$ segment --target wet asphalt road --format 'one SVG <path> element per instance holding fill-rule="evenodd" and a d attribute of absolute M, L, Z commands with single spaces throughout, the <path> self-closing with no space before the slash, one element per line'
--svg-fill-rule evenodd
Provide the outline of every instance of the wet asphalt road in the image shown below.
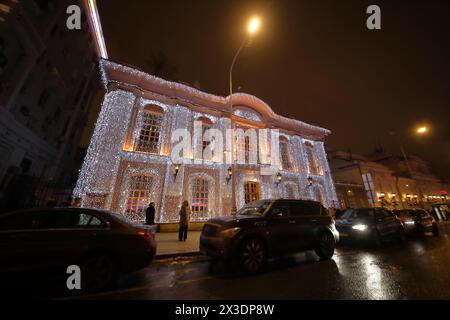
<path fill-rule="evenodd" d="M 284 259 L 270 262 L 267 272 L 253 276 L 238 275 L 221 265 L 211 265 L 209 261 L 193 258 L 176 259 L 156 262 L 152 266 L 123 278 L 116 290 L 90 295 L 77 295 L 76 298 L 91 299 L 450 299 L 450 225 L 440 227 L 441 236 L 437 238 L 430 235 L 423 238 L 411 238 L 402 243 L 389 243 L 378 249 L 361 248 L 349 246 L 339 246 L 332 261 L 320 261 L 313 252 L 300 253 Z"/>

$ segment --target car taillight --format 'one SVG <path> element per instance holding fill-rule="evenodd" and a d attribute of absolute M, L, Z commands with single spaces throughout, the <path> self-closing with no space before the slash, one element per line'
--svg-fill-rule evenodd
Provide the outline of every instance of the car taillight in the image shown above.
<path fill-rule="evenodd" d="M 146 240 L 148 240 L 152 237 L 151 233 L 146 232 L 142 231 L 139 231 L 137 234 L 141 237 Z"/>

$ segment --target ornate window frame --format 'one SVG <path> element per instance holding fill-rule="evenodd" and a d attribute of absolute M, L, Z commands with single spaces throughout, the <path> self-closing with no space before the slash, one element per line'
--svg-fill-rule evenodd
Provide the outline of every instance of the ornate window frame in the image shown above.
<path fill-rule="evenodd" d="M 209 219 L 214 215 L 215 203 L 215 182 L 214 178 L 210 175 L 206 173 L 202 172 L 196 172 L 198 173 L 193 173 L 188 176 L 188 188 L 187 192 L 188 192 L 189 203 L 192 208 L 193 200 L 193 183 L 195 179 L 205 179 L 208 183 L 208 210 L 206 216 L 202 217 L 197 217 L 192 211 L 191 216 L 191 221 L 205 221 Z"/>
<path fill-rule="evenodd" d="M 279 143 L 280 161 L 281 169 L 284 171 L 292 171 L 294 170 L 294 166 L 291 148 L 290 144 L 290 140 L 287 136 L 279 134 Z M 285 148 L 285 150 L 282 149 Z"/>
<path fill-rule="evenodd" d="M 151 176 L 153 180 L 152 181 L 153 188 L 149 191 L 149 195 L 148 202 L 155 202 L 156 213 L 158 211 L 158 207 L 160 204 L 158 200 L 159 199 L 158 195 L 160 192 L 160 188 L 161 178 L 159 170 L 151 168 L 133 167 L 128 167 L 125 171 L 121 183 L 121 187 L 120 191 L 119 200 L 118 212 L 126 216 L 126 203 L 127 203 L 130 190 L 130 180 L 133 175 L 137 175 L 141 174 L 144 175 Z M 138 215 L 139 219 L 129 219 L 136 221 L 145 221 L 145 214 L 141 215 Z M 155 217 L 157 216 L 155 213 Z"/>
<path fill-rule="evenodd" d="M 167 141 L 167 135 L 171 133 L 167 130 L 168 126 L 168 118 L 167 114 L 169 113 L 171 109 L 169 105 L 162 103 L 157 100 L 153 100 L 145 99 L 141 97 L 138 104 L 138 109 L 133 128 L 132 138 L 133 150 L 135 152 L 149 154 L 160 155 L 161 153 L 163 144 Z M 144 116 L 146 112 L 158 114 L 159 113 L 162 117 L 160 125 L 159 136 L 155 152 L 140 151 L 136 149 L 136 143 L 139 139 L 140 134 L 142 129 L 144 120 Z"/>

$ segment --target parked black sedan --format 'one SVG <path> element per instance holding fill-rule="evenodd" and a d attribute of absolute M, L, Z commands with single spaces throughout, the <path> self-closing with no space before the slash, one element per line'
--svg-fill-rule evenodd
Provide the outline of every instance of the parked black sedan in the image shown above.
<path fill-rule="evenodd" d="M 0 272 L 5 273 L 13 272 L 66 269 L 70 265 L 78 265 L 81 270 L 81 277 L 82 289 L 97 290 L 105 287 L 111 284 L 118 272 L 128 272 L 142 268 L 151 263 L 156 251 L 156 245 L 153 231 L 144 227 L 135 225 L 129 222 L 121 215 L 107 211 L 82 208 L 52 208 L 50 209 L 36 209 L 12 212 L 0 216 Z"/>
<path fill-rule="evenodd" d="M 340 234 L 340 238 L 344 241 L 355 241 L 361 243 L 378 245 L 379 247 L 383 241 L 395 239 L 403 240 L 405 236 L 405 231 L 401 221 L 390 211 L 384 208 L 359 208 L 355 209 L 347 209 L 336 221 L 336 227 Z"/>
<path fill-rule="evenodd" d="M 329 259 L 333 256 L 335 245 L 340 238 L 335 228 L 333 219 L 328 214 L 327 210 L 318 202 L 302 200 L 295 200 L 278 199 L 274 200 L 261 200 L 249 203 L 240 209 L 235 217 L 230 216 L 211 219 L 204 225 L 200 239 L 200 251 L 206 255 L 238 261 L 245 272 L 254 273 L 262 270 L 267 258 L 303 250 L 313 249 L 321 259 Z"/>
<path fill-rule="evenodd" d="M 417 235 L 423 235 L 427 232 L 431 232 L 434 236 L 438 236 L 439 232 L 437 224 L 433 217 L 425 210 L 421 209 L 403 209 L 401 210 L 395 210 L 394 213 L 402 222 L 405 228 L 406 234 Z"/>

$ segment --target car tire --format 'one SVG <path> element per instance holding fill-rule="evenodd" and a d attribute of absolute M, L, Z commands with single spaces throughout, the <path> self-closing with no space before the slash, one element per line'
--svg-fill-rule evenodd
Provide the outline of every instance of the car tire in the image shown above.
<path fill-rule="evenodd" d="M 432 232 L 433 236 L 437 237 L 438 235 L 439 237 L 439 229 L 437 224 L 433 224 L 432 228 Z"/>
<path fill-rule="evenodd" d="M 406 239 L 406 235 L 405 230 L 401 227 L 400 227 L 397 232 L 397 237 L 399 242 L 404 242 Z"/>
<path fill-rule="evenodd" d="M 256 238 L 249 238 L 244 240 L 240 246 L 239 255 L 240 266 L 242 270 L 246 273 L 257 273 L 261 272 L 264 268 L 266 263 L 267 257 L 267 252 L 266 247 L 262 241 Z"/>
<path fill-rule="evenodd" d="M 378 230 L 375 229 L 373 232 L 372 237 L 372 242 L 371 240 L 372 245 L 376 248 L 380 248 L 382 245 L 382 239 L 381 235 Z"/>
<path fill-rule="evenodd" d="M 322 260 L 327 260 L 331 259 L 334 253 L 334 251 L 336 243 L 334 236 L 329 232 L 323 232 L 319 237 L 318 244 L 316 248 L 315 247 L 315 252 L 319 257 Z"/>
<path fill-rule="evenodd" d="M 109 255 L 105 253 L 95 253 L 87 256 L 82 260 L 81 267 L 81 275 L 82 289 L 89 291 L 97 291 L 108 288 L 113 285 L 117 275 L 117 267 L 115 262 L 113 258 Z"/>

